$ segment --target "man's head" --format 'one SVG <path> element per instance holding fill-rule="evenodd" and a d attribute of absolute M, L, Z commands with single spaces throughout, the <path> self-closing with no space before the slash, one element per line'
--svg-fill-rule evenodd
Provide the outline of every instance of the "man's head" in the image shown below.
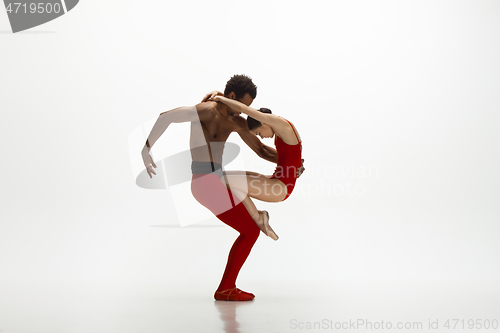
<path fill-rule="evenodd" d="M 243 103 L 249 107 L 256 97 L 257 89 L 251 78 L 245 75 L 234 75 L 226 84 L 224 92 L 225 97 L 237 100 Z"/>
<path fill-rule="evenodd" d="M 261 137 L 262 138 L 269 138 L 273 137 L 275 133 L 271 126 L 270 126 L 259 121 L 251 117 L 247 117 L 247 126 L 250 132 Z M 271 114 L 272 113 L 270 109 L 264 108 L 262 108 L 258 110 L 259 112 Z"/>

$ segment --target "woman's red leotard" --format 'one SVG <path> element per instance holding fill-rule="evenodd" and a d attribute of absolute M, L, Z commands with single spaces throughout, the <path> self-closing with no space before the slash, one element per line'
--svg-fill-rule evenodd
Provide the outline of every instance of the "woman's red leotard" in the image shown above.
<path fill-rule="evenodd" d="M 302 148 L 301 141 L 300 142 L 293 126 L 289 121 L 285 119 L 291 126 L 298 141 L 298 144 L 292 145 L 286 144 L 281 138 L 276 135 L 275 138 L 275 144 L 277 152 L 277 166 L 271 178 L 276 178 L 283 182 L 287 187 L 287 194 L 283 200 L 286 200 L 292 192 L 297 178 L 296 173 L 298 168 L 302 165 L 301 158 L 301 152 Z"/>

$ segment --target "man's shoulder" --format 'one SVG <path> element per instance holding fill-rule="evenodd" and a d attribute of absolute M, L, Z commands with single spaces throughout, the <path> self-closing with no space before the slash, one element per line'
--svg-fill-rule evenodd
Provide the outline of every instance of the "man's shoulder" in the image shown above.
<path fill-rule="evenodd" d="M 239 131 L 249 130 L 248 129 L 246 119 L 239 115 L 233 118 L 233 123 L 234 121 L 235 126 L 234 130 L 238 132 Z"/>
<path fill-rule="evenodd" d="M 199 115 L 201 121 L 207 121 L 212 120 L 216 117 L 215 116 L 219 114 L 215 106 L 217 102 L 208 101 L 210 102 L 203 102 L 196 105 L 196 109 Z"/>
<path fill-rule="evenodd" d="M 216 106 L 215 108 L 216 102 L 209 101 L 207 102 L 202 102 L 196 105 L 196 108 L 199 113 L 200 111 L 214 113 L 214 115 L 217 111 Z"/>

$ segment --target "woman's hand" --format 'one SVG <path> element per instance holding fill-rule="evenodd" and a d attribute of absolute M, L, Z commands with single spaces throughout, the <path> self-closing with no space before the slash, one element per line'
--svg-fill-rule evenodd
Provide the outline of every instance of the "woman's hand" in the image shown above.
<path fill-rule="evenodd" d="M 239 108 L 240 104 L 243 105 L 242 103 L 235 100 L 230 99 L 226 97 L 219 95 L 215 96 L 214 96 L 212 100 L 218 102 L 222 103 L 226 105 L 235 110 Z"/>
<path fill-rule="evenodd" d="M 296 174 L 297 178 L 299 178 L 301 174 L 305 171 L 305 169 L 303 165 L 304 159 L 301 159 L 302 164 L 301 165 L 297 170 Z"/>
<path fill-rule="evenodd" d="M 142 155 L 143 161 L 147 171 L 150 178 L 152 178 L 151 172 L 152 173 L 156 176 L 156 172 L 153 170 L 153 166 L 155 168 L 157 167 L 149 153 L 150 152 L 146 149 L 143 149 L 142 151 Z"/>
<path fill-rule="evenodd" d="M 204 97 L 202 100 L 202 102 L 206 102 L 212 100 L 214 100 L 214 97 L 219 96 L 224 96 L 222 95 L 224 94 L 219 91 L 213 91 L 204 96 L 206 97 Z"/>

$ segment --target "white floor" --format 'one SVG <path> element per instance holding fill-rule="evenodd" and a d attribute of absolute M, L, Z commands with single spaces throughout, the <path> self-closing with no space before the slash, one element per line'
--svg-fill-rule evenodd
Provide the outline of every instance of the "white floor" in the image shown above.
<path fill-rule="evenodd" d="M 49 333 L 98 332 L 148 332 L 223 332 L 227 333 L 337 331 L 381 332 L 390 327 L 393 331 L 444 332 L 470 331 L 493 332 L 500 329 L 477 329 L 479 323 L 494 325 L 500 321 L 500 289 L 498 283 L 488 282 L 379 282 L 373 281 L 357 282 L 277 283 L 247 282 L 239 287 L 257 294 L 253 302 L 225 302 L 212 300 L 213 286 L 198 286 L 178 285 L 162 286 L 138 284 L 90 282 L 57 284 L 51 283 L 18 282 L 1 284 L 0 291 L 0 333 L 45 332 Z M 430 322 L 434 327 L 438 329 L 429 329 Z"/>

